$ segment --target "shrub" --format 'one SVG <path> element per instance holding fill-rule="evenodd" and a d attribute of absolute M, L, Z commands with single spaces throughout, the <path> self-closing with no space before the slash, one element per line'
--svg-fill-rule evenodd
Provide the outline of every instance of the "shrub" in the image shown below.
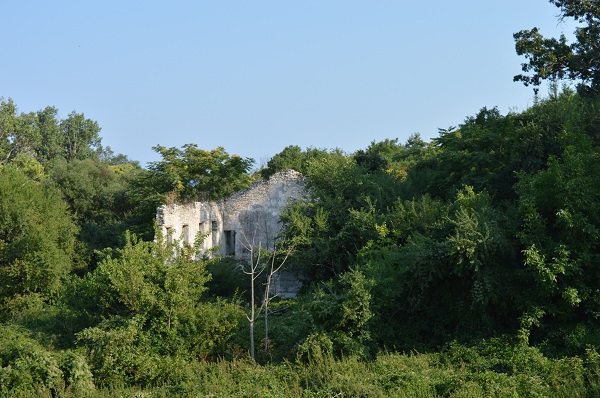
<path fill-rule="evenodd" d="M 0 325 L 0 396 L 29 396 L 41 394 L 58 394 L 67 390 L 72 391 L 79 395 L 95 390 L 91 373 L 85 360 L 77 354 L 71 351 L 66 351 L 54 353 L 46 349 L 32 337 L 28 331 L 21 327 L 10 325 Z"/>

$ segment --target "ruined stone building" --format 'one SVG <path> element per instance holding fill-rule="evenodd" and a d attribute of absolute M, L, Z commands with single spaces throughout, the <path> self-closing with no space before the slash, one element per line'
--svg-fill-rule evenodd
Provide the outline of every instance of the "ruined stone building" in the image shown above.
<path fill-rule="evenodd" d="M 292 201 L 302 199 L 306 182 L 301 174 L 291 169 L 273 174 L 269 179 L 254 183 L 249 188 L 217 201 L 162 205 L 157 210 L 157 223 L 163 235 L 170 241 L 176 240 L 192 244 L 198 234 L 206 235 L 200 250 L 206 252 L 217 247 L 221 255 L 242 258 L 249 253 L 249 247 L 274 249 L 274 240 L 282 228 L 279 220 L 283 209 Z M 286 289 L 297 290 L 297 286 L 289 286 L 285 287 L 280 285 L 298 284 L 296 279 L 293 283 L 289 274 L 282 274 L 279 278 L 278 289 L 283 297 Z"/>

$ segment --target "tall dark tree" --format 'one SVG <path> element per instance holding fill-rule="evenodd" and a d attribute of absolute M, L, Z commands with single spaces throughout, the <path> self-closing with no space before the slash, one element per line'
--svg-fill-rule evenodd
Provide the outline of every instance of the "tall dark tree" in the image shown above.
<path fill-rule="evenodd" d="M 45 164 L 51 160 L 64 157 L 63 142 L 63 138 L 60 129 L 60 121 L 57 117 L 58 110 L 54 107 L 49 106 L 41 110 L 37 111 L 35 123 L 40 133 L 40 139 L 38 147 L 36 148 L 37 158 L 41 163 Z"/>
<path fill-rule="evenodd" d="M 517 54 L 525 56 L 528 62 L 521 65 L 523 73 L 514 77 L 514 81 L 521 81 L 526 85 L 539 86 L 544 79 L 557 80 L 568 79 L 576 82 L 580 93 L 591 96 L 599 95 L 600 86 L 600 3 L 592 0 L 551 0 L 549 1 L 560 9 L 560 18 L 572 18 L 578 23 L 575 32 L 575 41 L 569 44 L 565 36 L 561 35 L 558 39 L 554 38 L 546 38 L 540 33 L 538 27 L 514 33 Z"/>
<path fill-rule="evenodd" d="M 66 204 L 62 201 L 59 191 L 50 187 L 46 188 L 28 178 L 19 170 L 5 167 L 0 170 L 0 308 L 8 312 L 16 310 L 15 303 L 26 302 L 26 298 L 32 294 L 44 300 L 53 297 L 57 292 L 63 280 L 71 270 L 75 241 L 76 227 L 68 211 Z"/>

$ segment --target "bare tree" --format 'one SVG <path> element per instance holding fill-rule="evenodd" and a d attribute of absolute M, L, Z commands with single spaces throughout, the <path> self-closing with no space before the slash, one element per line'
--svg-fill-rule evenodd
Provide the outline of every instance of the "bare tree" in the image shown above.
<path fill-rule="evenodd" d="M 265 340 L 264 349 L 269 350 L 268 325 L 268 305 L 277 295 L 272 293 L 272 287 L 277 273 L 284 265 L 292 251 L 292 246 L 288 244 L 286 249 L 282 250 L 277 246 L 277 241 L 274 236 L 276 228 L 272 228 L 272 221 L 264 210 L 260 209 L 244 212 L 239 218 L 241 226 L 240 231 L 242 237 L 240 241 L 248 260 L 248 265 L 243 268 L 243 272 L 249 276 L 251 284 L 250 289 L 251 296 L 249 314 L 246 315 L 250 325 L 250 352 L 252 359 L 255 359 L 255 345 L 254 332 L 256 319 L 260 316 L 261 311 L 264 311 L 265 321 Z M 266 277 L 262 303 L 257 310 L 256 299 L 256 287 L 257 281 L 264 273 Z"/>

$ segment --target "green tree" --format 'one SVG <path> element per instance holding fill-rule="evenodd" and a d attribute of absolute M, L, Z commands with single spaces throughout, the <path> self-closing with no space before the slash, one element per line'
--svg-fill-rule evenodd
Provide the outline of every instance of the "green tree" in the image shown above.
<path fill-rule="evenodd" d="M 13 311 L 10 303 L 19 303 L 19 297 L 38 296 L 45 300 L 55 297 L 64 279 L 71 270 L 77 229 L 58 191 L 49 187 L 44 187 L 30 180 L 19 170 L 5 168 L 0 170 L 0 301 L 5 311 Z"/>
<path fill-rule="evenodd" d="M 99 135 L 100 128 L 97 122 L 85 118 L 84 114 L 79 114 L 74 111 L 69 114 L 67 118 L 60 123 L 60 130 L 62 134 L 64 153 L 65 158 L 69 161 L 76 159 L 82 159 L 97 156 L 96 150 L 101 150 L 101 139 Z"/>
<path fill-rule="evenodd" d="M 379 168 L 373 169 L 370 164 L 358 164 L 355 156 L 349 156 L 338 150 L 334 150 L 325 156 L 309 161 L 306 168 L 307 189 L 312 198 L 306 203 L 296 203 L 283 217 L 285 232 L 290 240 L 296 240 L 298 245 L 291 262 L 304 271 L 310 280 L 327 280 L 350 269 L 355 262 L 357 254 L 362 246 L 377 235 L 374 225 L 389 206 L 392 206 L 400 192 L 401 179 L 392 171 Z"/>
<path fill-rule="evenodd" d="M 547 168 L 531 175 L 522 174 L 517 185 L 520 200 L 519 204 L 523 225 L 519 237 L 523 246 L 524 266 L 537 287 L 527 292 L 526 298 L 529 308 L 522 317 L 522 334 L 525 340 L 532 330 L 537 338 L 547 338 L 551 333 L 555 344 L 571 349 L 582 350 L 586 342 L 600 343 L 600 338 L 595 331 L 598 326 L 596 320 L 600 310 L 600 297 L 597 286 L 600 281 L 598 270 L 600 251 L 598 243 L 600 232 L 600 210 L 598 206 L 600 195 L 600 159 L 597 148 L 593 147 L 589 137 L 567 130 L 562 137 L 565 149 L 561 157 L 550 157 Z"/>
<path fill-rule="evenodd" d="M 39 141 L 39 132 L 35 127 L 33 114 L 18 114 L 17 108 L 12 99 L 4 100 L 0 97 L 0 164 L 6 164 L 16 157 L 20 154 L 24 154 L 33 155 Z"/>
<path fill-rule="evenodd" d="M 105 258 L 91 275 L 84 277 L 89 290 L 80 290 L 83 296 L 76 299 L 73 303 L 76 309 L 80 301 L 88 303 L 93 311 L 101 310 L 106 318 L 98 325 L 84 329 L 78 335 L 78 343 L 87 349 L 94 372 L 103 383 L 122 381 L 152 382 L 158 377 L 167 377 L 153 365 L 158 361 L 170 361 L 174 358 L 193 360 L 223 353 L 224 345 L 231 336 L 243 314 L 239 306 L 222 300 L 208 301 L 204 296 L 210 276 L 206 270 L 207 260 L 197 258 L 199 239 L 194 246 L 167 243 L 158 235 L 156 242 L 145 242 L 129 235 L 126 245 Z M 85 314 L 85 307 L 77 310 Z"/>
<path fill-rule="evenodd" d="M 575 42 L 568 44 L 566 38 L 563 34 L 558 38 L 546 38 L 540 33 L 538 28 L 523 30 L 514 34 L 517 54 L 524 56 L 529 62 L 522 64 L 522 70 L 527 74 L 520 74 L 514 77 L 514 81 L 522 81 L 526 86 L 530 85 L 539 86 L 544 79 L 554 80 L 567 79 L 577 82 L 580 93 L 593 96 L 597 95 L 600 89 L 600 49 L 598 45 L 600 41 L 600 5 L 597 1 L 583 0 L 550 0 L 550 2 L 559 8 L 561 13 L 561 18 L 573 18 L 578 25 L 575 31 Z"/>
<path fill-rule="evenodd" d="M 279 153 L 272 157 L 267 163 L 267 167 L 261 170 L 261 174 L 262 178 L 266 179 L 276 172 L 288 169 L 292 169 L 301 173 L 304 167 L 304 161 L 305 155 L 300 147 L 296 145 L 290 145 L 285 148 Z"/>
<path fill-rule="evenodd" d="M 19 113 L 17 108 L 12 99 L 4 100 L 0 98 L 0 163 L 6 163 L 20 154 L 25 154 L 34 158 L 43 165 L 55 159 L 65 159 L 70 162 L 75 159 L 98 158 L 98 154 L 103 151 L 99 134 L 100 128 L 97 122 L 85 118 L 84 114 L 79 114 L 74 111 L 70 113 L 65 120 L 57 120 L 58 109 L 50 106 L 37 112 Z"/>
<path fill-rule="evenodd" d="M 377 231 L 377 236 L 362 247 L 357 259 L 358 267 L 366 276 L 374 281 L 372 292 L 374 299 L 372 310 L 374 315 L 372 334 L 381 344 L 388 344 L 406 348 L 423 347 L 444 343 L 448 338 L 487 337 L 498 332 L 511 332 L 516 330 L 518 312 L 513 309 L 518 306 L 519 287 L 523 283 L 519 280 L 516 243 L 511 237 L 516 227 L 516 214 L 508 208 L 497 208 L 486 192 L 475 193 L 471 186 L 457 192 L 452 202 L 446 202 L 426 196 L 408 201 L 399 199 L 388 213 L 379 218 L 373 229 Z"/>
<path fill-rule="evenodd" d="M 221 146 L 211 151 L 199 149 L 195 144 L 186 144 L 182 149 L 157 146 L 152 148 L 161 155 L 162 160 L 150 163 L 148 170 L 138 172 L 131 181 L 131 187 L 127 194 L 128 201 L 134 207 L 132 215 L 132 230 L 145 239 L 152 239 L 154 235 L 154 223 L 157 207 L 168 202 L 182 202 L 220 199 L 242 189 L 248 188 L 253 178 L 248 174 L 254 161 L 250 158 L 242 158 L 237 155 L 229 155 Z"/>
<path fill-rule="evenodd" d="M 440 131 L 439 137 L 433 140 L 435 151 L 431 151 L 424 157 L 418 160 L 408 173 L 408 180 L 411 185 L 422 188 L 412 191 L 418 194 L 427 193 L 436 197 L 447 199 L 454 197 L 456 190 L 465 185 L 471 186 L 477 191 L 484 190 L 492 195 L 495 201 L 516 200 L 514 185 L 517 181 L 516 172 L 534 173 L 544 168 L 549 156 L 560 156 L 563 149 L 560 139 L 561 132 L 566 128 L 580 130 L 596 138 L 599 137 L 597 117 L 592 111 L 598 107 L 591 101 L 582 101 L 580 97 L 568 88 L 561 91 L 555 86 L 547 99 L 537 101 L 533 106 L 522 112 L 503 115 L 496 108 L 490 109 L 484 107 L 474 116 L 467 117 L 458 127 Z"/>
<path fill-rule="evenodd" d="M 55 184 L 62 192 L 74 216 L 80 227 L 79 240 L 83 245 L 79 253 L 83 261 L 93 267 L 97 259 L 95 251 L 110 247 L 121 247 L 125 241 L 124 237 L 125 231 L 135 222 L 134 218 L 135 205 L 129 201 L 127 195 L 130 190 L 132 178 L 143 171 L 138 165 L 130 162 L 117 165 L 112 165 L 106 161 L 92 158 L 80 159 L 75 159 L 69 162 L 62 158 L 57 158 L 48 164 L 49 183 Z"/>
<path fill-rule="evenodd" d="M 209 151 L 200 149 L 194 144 L 185 144 L 182 149 L 157 146 L 152 148 L 162 156 L 163 160 L 150 163 L 149 168 L 151 172 L 151 177 L 157 191 L 161 193 L 174 192 L 179 200 L 220 199 L 246 187 L 251 183 L 251 178 L 248 173 L 255 160 L 248 158 L 244 159 L 237 155 L 230 155 L 221 147 Z"/>
<path fill-rule="evenodd" d="M 371 309 L 373 298 L 372 293 L 373 281 L 366 278 L 364 274 L 357 270 L 351 270 L 341 275 L 336 281 L 329 281 L 319 285 L 311 295 L 307 307 L 311 317 L 313 331 L 299 349 L 299 356 L 311 359 L 321 352 L 337 355 L 356 355 L 363 358 L 370 356 L 369 347 L 372 343 L 369 327 L 369 323 L 373 316 Z"/>
<path fill-rule="evenodd" d="M 38 128 L 40 135 L 40 142 L 36 149 L 36 157 L 42 164 L 46 164 L 50 161 L 64 157 L 63 138 L 60 128 L 60 121 L 57 117 L 58 111 L 55 107 L 48 106 L 42 110 L 37 111 L 35 121 L 36 127 Z"/>
<path fill-rule="evenodd" d="M 260 171 L 261 176 L 265 179 L 279 171 L 292 169 L 306 175 L 309 162 L 322 158 L 327 156 L 328 152 L 324 149 L 308 148 L 304 151 L 297 145 L 290 145 L 285 148 L 279 153 L 273 156 L 268 162 L 266 167 Z"/>
<path fill-rule="evenodd" d="M 506 196 L 514 180 L 512 176 L 512 170 L 506 171 L 501 167 L 506 165 L 511 149 L 508 143 L 511 126 L 512 118 L 502 116 L 496 107 L 492 109 L 482 108 L 475 117 L 469 117 L 456 129 L 440 130 L 440 136 L 434 140 L 435 144 L 440 150 L 438 155 L 434 158 L 436 173 L 436 177 L 429 188 L 429 193 L 444 198 L 449 198 L 453 197 L 457 189 L 464 185 L 471 185 L 477 190 L 487 189 L 493 192 Z"/>

